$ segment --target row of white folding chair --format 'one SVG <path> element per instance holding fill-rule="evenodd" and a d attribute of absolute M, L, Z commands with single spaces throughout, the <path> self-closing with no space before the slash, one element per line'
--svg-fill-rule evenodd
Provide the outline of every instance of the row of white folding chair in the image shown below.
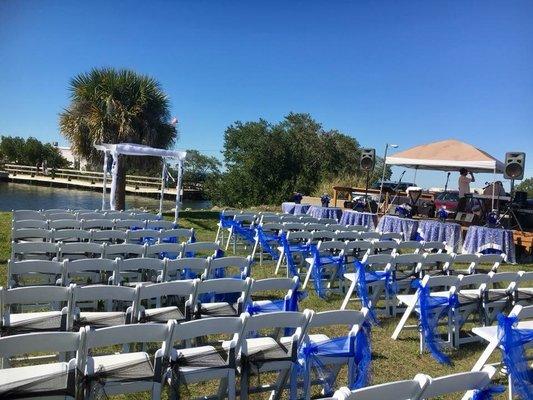
<path fill-rule="evenodd" d="M 344 387 L 335 392 L 332 397 L 321 399 L 342 400 L 412 400 L 438 398 L 447 395 L 465 392 L 461 400 L 472 400 L 476 391 L 487 389 L 490 385 L 495 372 L 493 367 L 488 366 L 481 371 L 458 373 L 435 378 L 422 374 L 418 374 L 411 380 L 407 380 L 391 382 L 350 391 L 348 387 Z"/>
<path fill-rule="evenodd" d="M 82 286 L 72 284 L 66 287 L 56 286 L 31 286 L 8 289 L 0 288 L 0 336 L 36 331 L 73 330 L 88 324 L 96 328 L 127 323 L 181 321 L 200 318 L 238 316 L 250 305 L 258 313 L 270 312 L 276 308 L 264 308 L 266 303 L 277 299 L 265 300 L 264 295 L 273 296 L 272 291 L 287 290 L 281 299 L 285 304 L 299 287 L 298 281 L 282 278 L 256 280 L 250 279 L 217 278 L 204 280 L 192 279 L 155 283 L 142 282 L 129 286 L 118 286 L 97 284 Z M 220 294 L 235 295 L 231 299 L 219 298 Z M 103 302 L 104 309 L 99 308 L 98 302 Z M 260 295 L 260 300 L 255 299 Z"/>
<path fill-rule="evenodd" d="M 458 296 L 459 304 L 449 310 L 447 325 L 448 340 L 446 344 L 455 348 L 462 344 L 480 340 L 473 335 L 461 335 L 461 327 L 476 313 L 480 314 L 479 319 L 486 325 L 491 325 L 499 313 L 519 302 L 515 296 L 523 281 L 529 291 L 533 278 L 533 272 L 518 271 L 520 272 L 511 272 L 449 276 L 425 276 L 421 283 L 421 287 L 427 287 L 435 296 L 444 297 Z M 397 339 L 403 328 L 417 328 L 405 326 L 411 313 L 416 310 L 420 296 L 420 287 L 413 295 L 401 294 L 396 296 L 400 303 L 404 303 L 407 307 L 391 338 Z M 523 302 L 533 304 L 533 297 L 523 300 Z M 420 351 L 424 350 L 423 336 L 421 336 Z M 508 283 L 506 288 L 498 287 L 503 283 Z"/>
<path fill-rule="evenodd" d="M 142 244 L 128 243 L 111 244 L 94 242 L 60 242 L 56 243 L 44 242 L 36 242 L 14 243 L 13 241 L 11 251 L 11 260 L 15 261 L 32 260 L 54 260 L 92 258 L 109 258 L 113 259 L 117 257 L 125 258 L 137 258 L 141 257 L 164 258 L 162 257 L 177 258 L 182 256 L 216 256 L 220 249 L 219 244 L 215 242 L 173 243 L 157 243 L 153 244 L 147 243 Z"/>
<path fill-rule="evenodd" d="M 64 218 L 53 220 L 18 220 L 13 222 L 12 229 L 26 229 L 30 228 L 37 229 L 78 229 L 82 230 L 99 229 L 115 229 L 119 230 L 134 229 L 174 229 L 178 226 L 175 222 L 164 220 L 121 219 L 80 219 L 82 220 Z"/>
<path fill-rule="evenodd" d="M 105 219 L 109 220 L 120 219 L 129 219 L 152 220 L 160 219 L 160 215 L 142 211 L 115 211 L 81 210 L 53 209 L 47 210 L 13 210 L 13 221 L 28 220 L 42 220 L 75 219 Z"/>
<path fill-rule="evenodd" d="M 63 229 L 19 228 L 21 229 L 12 229 L 12 241 L 17 242 L 57 242 L 61 241 L 66 242 L 106 242 L 115 244 L 124 242 L 131 243 L 138 243 L 148 239 L 152 241 L 164 242 L 173 240 L 179 243 L 189 241 L 194 237 L 194 228 L 159 229 L 121 230 L 106 229 L 102 230 L 92 229 L 88 230 L 72 229 L 71 228 Z"/>
<path fill-rule="evenodd" d="M 26 281 L 31 285 L 40 284 L 54 284 L 67 285 L 73 282 L 88 284 L 93 283 L 116 284 L 123 284 L 142 281 L 166 281 L 180 279 L 184 276 L 208 278 L 214 277 L 223 270 L 223 275 L 230 276 L 248 277 L 251 273 L 252 262 L 250 257 L 240 257 L 236 256 L 215 258 L 211 257 L 182 257 L 174 259 L 161 259 L 157 256 L 169 254 L 174 248 L 165 244 L 148 246 L 156 257 L 139 257 L 126 259 L 118 258 L 84 258 L 76 260 L 67 259 L 63 261 L 45 260 L 38 260 L 8 261 L 8 275 L 7 280 L 10 287 L 27 286 Z M 146 251 L 147 256 L 152 255 Z"/>

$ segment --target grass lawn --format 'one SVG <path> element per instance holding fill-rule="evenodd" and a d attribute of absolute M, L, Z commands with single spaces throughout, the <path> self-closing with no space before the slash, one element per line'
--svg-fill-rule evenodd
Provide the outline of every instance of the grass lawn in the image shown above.
<path fill-rule="evenodd" d="M 437 376 L 470 370 L 485 347 L 485 343 L 465 345 L 458 350 L 451 351 L 450 355 L 453 363 L 449 366 L 439 364 L 427 353 L 419 356 L 419 343 L 417 331 L 403 331 L 400 340 L 394 341 L 390 337 L 399 319 L 394 319 L 382 319 L 381 325 L 372 329 L 372 354 L 373 358 L 372 377 L 372 382 L 376 384 L 403 379 L 411 379 L 418 373 L 425 373 L 433 376 Z M 198 241 L 212 241 L 215 237 L 218 212 L 192 211 L 180 213 L 180 226 L 189 228 L 194 227 Z M 5 285 L 6 275 L 6 264 L 9 257 L 10 244 L 11 213 L 0 213 L 0 285 Z M 323 300 L 316 296 L 312 288 L 309 288 L 309 295 L 301 304 L 301 309 L 308 308 L 318 311 L 337 309 L 341 306 L 342 296 L 332 296 L 327 300 Z M 254 265 L 252 276 L 257 279 L 274 276 L 274 266 L 272 262 L 265 262 L 261 268 L 258 263 Z M 198 396 L 203 393 L 214 393 L 213 385 L 192 385 L 189 389 L 190 394 Z M 514 266 L 502 265 L 500 271 L 524 269 L 531 269 L 532 265 L 524 265 Z M 336 384 L 337 388 L 346 384 L 345 371 L 339 378 Z M 321 331 L 334 337 L 345 333 L 332 328 L 331 332 Z M 350 307 L 359 308 L 359 304 L 354 302 Z M 499 360 L 499 353 L 494 357 L 494 361 Z M 269 378 L 265 376 L 260 378 L 266 382 Z M 267 398 L 264 396 L 252 396 L 252 398 Z M 135 396 L 135 398 L 145 398 L 145 396 Z M 460 396 L 446 397 L 452 399 Z M 496 378 L 502 378 L 499 374 Z M 410 322 L 415 323 L 414 319 Z"/>

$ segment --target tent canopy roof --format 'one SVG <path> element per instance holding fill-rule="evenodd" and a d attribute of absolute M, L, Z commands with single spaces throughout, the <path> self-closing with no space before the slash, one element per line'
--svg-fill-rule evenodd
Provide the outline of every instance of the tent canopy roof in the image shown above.
<path fill-rule="evenodd" d="M 131 155 L 138 156 L 151 156 L 169 158 L 173 158 L 177 159 L 181 162 L 185 159 L 186 155 L 186 151 L 177 151 L 162 149 L 153 148 L 148 146 L 137 144 L 123 143 L 118 144 L 107 144 L 95 145 L 94 147 L 99 150 L 117 154 Z"/>
<path fill-rule="evenodd" d="M 487 153 L 469 144 L 456 140 L 450 139 L 413 147 L 404 151 L 396 153 L 386 158 L 386 164 L 402 166 L 410 168 L 447 171 L 453 171 L 462 168 L 466 168 L 474 172 L 493 172 L 502 173 L 504 168 L 504 164 Z"/>

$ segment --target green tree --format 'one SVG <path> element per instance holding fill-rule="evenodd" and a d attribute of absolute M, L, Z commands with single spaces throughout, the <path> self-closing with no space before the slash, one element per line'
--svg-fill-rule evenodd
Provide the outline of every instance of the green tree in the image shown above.
<path fill-rule="evenodd" d="M 168 98 L 157 81 L 150 77 L 125 69 L 118 70 L 110 68 L 102 68 L 75 76 L 70 83 L 71 97 L 70 105 L 60 115 L 59 125 L 62 133 L 70 142 L 75 153 L 86 158 L 94 163 L 100 162 L 102 155 L 93 148 L 94 144 L 107 143 L 136 143 L 161 148 L 170 148 L 177 140 L 177 131 L 175 126 L 169 122 L 170 116 Z M 161 161 L 152 158 L 148 160 L 144 157 L 128 157 L 120 156 L 118 164 L 117 194 L 115 204 L 116 209 L 125 209 L 125 185 L 126 165 L 132 167 Z"/>
<path fill-rule="evenodd" d="M 24 163 L 24 158 L 25 140 L 20 137 L 2 136 L 0 139 L 0 155 L 4 162 L 12 163 Z"/>
<path fill-rule="evenodd" d="M 210 176 L 220 174 L 221 162 L 215 157 L 205 155 L 196 150 L 187 150 L 186 160 L 184 164 L 184 172 L 183 181 L 187 184 L 203 184 L 208 180 Z"/>
<path fill-rule="evenodd" d="M 531 176 L 530 178 L 524 179 L 520 184 L 516 186 L 516 190 L 520 191 L 524 191 L 528 193 L 528 198 L 529 198 L 533 197 L 533 179 Z"/>
<path fill-rule="evenodd" d="M 31 137 L 26 140 L 19 137 L 2 136 L 0 140 L 0 157 L 5 162 L 32 166 L 45 164 L 51 168 L 64 168 L 69 166 L 68 160 L 62 156 L 60 150 L 48 143 L 44 144 L 36 138 Z"/>

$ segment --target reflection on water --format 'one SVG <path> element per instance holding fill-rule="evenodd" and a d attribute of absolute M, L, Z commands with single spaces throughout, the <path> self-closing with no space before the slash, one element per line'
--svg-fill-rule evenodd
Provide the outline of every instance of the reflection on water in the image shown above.
<path fill-rule="evenodd" d="M 14 209 L 49 209 L 53 208 L 70 209 L 101 209 L 101 192 L 80 190 L 15 183 L 0 182 L 0 211 L 10 211 Z M 146 208 L 156 210 L 159 208 L 159 199 L 155 198 L 127 195 L 126 200 L 126 208 Z M 206 201 L 184 200 L 182 209 L 188 208 L 195 209 L 210 208 L 210 202 Z M 171 210 L 174 206 L 174 202 L 170 200 L 165 200 L 163 210 Z"/>

